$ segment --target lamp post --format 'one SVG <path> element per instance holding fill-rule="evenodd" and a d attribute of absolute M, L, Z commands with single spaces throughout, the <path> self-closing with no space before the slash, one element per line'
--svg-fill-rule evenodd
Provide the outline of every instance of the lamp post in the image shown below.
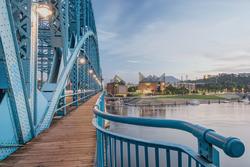
<path fill-rule="evenodd" d="M 31 33 L 31 44 L 32 42 L 31 50 L 31 69 L 32 69 L 30 78 L 32 82 L 32 84 L 31 82 L 33 88 L 31 91 L 31 101 L 30 99 L 31 106 L 33 113 L 33 126 L 36 126 L 37 124 L 37 86 L 38 88 L 37 81 L 37 58 L 38 54 L 37 47 L 38 42 L 37 37 L 38 39 L 39 22 L 39 18 L 46 19 L 50 19 L 52 16 L 53 12 L 52 7 L 49 3 L 45 2 L 38 2 L 36 1 L 32 3 L 31 23 L 32 24 Z"/>
<path fill-rule="evenodd" d="M 81 95 L 81 99 L 85 96 L 84 89 L 84 66 L 87 62 L 87 60 L 84 55 L 80 52 L 79 56 L 78 57 L 78 64 L 80 65 L 79 70 L 80 70 L 79 73 L 80 77 L 79 75 L 80 81 L 80 85 Z"/>

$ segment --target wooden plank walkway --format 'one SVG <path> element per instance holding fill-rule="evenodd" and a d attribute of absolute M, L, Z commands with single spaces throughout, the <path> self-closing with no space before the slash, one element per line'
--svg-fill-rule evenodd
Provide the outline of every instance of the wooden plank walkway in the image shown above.
<path fill-rule="evenodd" d="M 95 153 L 96 145 L 96 133 L 95 129 L 92 125 L 92 121 L 93 115 L 92 110 L 99 95 L 95 95 L 97 96 L 92 97 L 89 101 L 82 105 L 76 110 L 72 112 L 67 116 L 60 120 L 54 122 L 52 126 L 46 131 L 30 142 L 13 154 L 8 158 L 0 163 L 0 167 L 81 167 L 94 166 Z"/>

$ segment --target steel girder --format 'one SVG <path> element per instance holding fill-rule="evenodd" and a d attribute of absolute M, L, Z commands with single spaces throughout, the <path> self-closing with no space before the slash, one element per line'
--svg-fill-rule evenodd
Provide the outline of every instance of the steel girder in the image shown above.
<path fill-rule="evenodd" d="M 20 44 L 19 37 L 16 33 L 17 32 L 13 14 L 12 16 L 13 10 L 17 13 L 17 9 L 10 5 L 10 1 L 1 0 L 0 5 L 1 5 L 0 9 L 1 14 L 0 15 L 0 28 L 1 48 L 3 53 L 2 58 L 3 65 L 6 71 L 7 83 L 8 86 L 6 90 L 11 104 L 11 108 L 10 109 L 12 113 L 13 117 L 13 125 L 16 130 L 16 135 L 18 138 L 18 144 L 22 144 L 28 141 L 32 138 L 34 134 L 34 130 L 31 117 L 30 106 L 28 100 L 28 89 L 26 89 L 25 78 L 23 71 L 20 54 L 25 53 L 21 51 L 19 52 L 20 47 L 23 43 Z M 22 5 L 27 4 L 23 2 Z M 22 23 L 21 26 L 25 26 Z"/>
<path fill-rule="evenodd" d="M 30 87 L 30 60 L 31 42 L 30 38 L 31 34 L 31 5 L 32 1 L 30 0 L 8 0 L 11 5 L 12 10 L 11 11 L 14 21 L 14 30 L 16 34 L 16 38 L 18 43 L 18 50 L 20 58 L 21 58 L 25 81 L 27 89 L 28 95 L 29 97 Z"/>
<path fill-rule="evenodd" d="M 40 19 L 39 23 L 38 34 L 38 71 L 40 72 L 40 76 L 39 80 L 40 80 L 39 88 L 41 88 L 43 84 L 43 82 L 47 81 L 48 77 L 50 73 L 51 68 L 53 59 L 53 49 L 51 45 L 51 35 L 50 20 L 44 20 Z"/>
<path fill-rule="evenodd" d="M 1 70 L 6 71 L 0 82 L 0 110 L 5 110 L 11 106 L 9 110 L 11 121 L 10 123 L 15 131 L 14 135 L 17 142 L 3 142 L 0 137 L 0 150 L 2 144 L 8 145 L 12 144 L 15 149 L 21 144 L 25 143 L 30 140 L 33 136 L 37 135 L 50 126 L 50 124 L 58 108 L 62 108 L 65 104 L 65 98 L 61 98 L 65 93 L 66 84 L 70 78 L 74 85 L 73 93 L 78 93 L 79 88 L 81 92 L 92 89 L 96 91 L 101 90 L 101 70 L 100 66 L 97 35 L 92 7 L 90 0 L 42 0 L 50 3 L 53 7 L 53 17 L 47 20 L 40 18 L 37 24 L 31 21 L 32 15 L 32 0 L 0 0 L 0 25 L 0 42 L 0 60 Z M 78 58 L 80 54 L 86 59 L 86 64 L 78 65 Z M 79 95 L 74 95 L 74 101 L 79 100 Z M 66 110 L 61 110 L 62 115 L 66 114 Z M 84 93 L 80 95 L 81 99 L 86 95 Z M 9 95 L 1 94 L 2 90 Z M 6 106 L 9 100 L 11 105 Z M 5 103 L 1 104 L 2 98 Z M 31 24 L 33 24 L 33 29 L 31 29 Z M 36 74 L 40 71 L 40 75 Z M 37 39 L 33 38 L 37 36 Z"/>
<path fill-rule="evenodd" d="M 72 99 L 74 103 L 73 104 L 74 106 L 78 106 L 78 100 L 77 102 L 78 98 L 78 94 L 79 86 L 78 80 L 79 82 L 78 71 L 79 71 L 78 68 L 78 62 L 76 59 L 76 63 L 75 61 L 71 74 L 71 78 L 69 79 L 71 79 L 73 94 L 76 94 L 72 96 L 74 98 Z"/>
<path fill-rule="evenodd" d="M 79 88 L 81 93 L 80 96 L 81 99 L 85 96 L 84 91 L 84 77 L 85 73 L 84 75 L 84 69 L 85 65 L 80 65 L 79 70 L 79 75 L 78 79 L 79 81 Z"/>
<path fill-rule="evenodd" d="M 63 42 L 63 49 L 67 48 L 66 63 L 63 60 L 60 64 L 60 71 L 57 76 L 56 84 L 57 84 L 56 88 L 53 92 L 53 95 L 50 100 L 50 105 L 44 115 L 44 119 L 41 120 L 37 126 L 37 133 L 40 133 L 44 129 L 48 127 L 56 111 L 56 107 L 59 101 L 63 100 L 59 98 L 65 90 L 67 80 L 70 79 L 72 84 L 73 89 L 73 93 L 78 94 L 79 89 L 83 90 L 92 89 L 98 90 L 102 87 L 96 83 L 99 83 L 88 73 L 91 69 L 98 79 L 100 85 L 101 78 L 98 45 L 96 30 L 93 13 L 91 2 L 90 0 L 71 0 L 63 1 L 59 1 L 64 5 L 60 5 L 57 3 L 55 3 L 54 8 L 56 11 L 55 23 L 59 20 L 65 24 L 60 24 L 61 27 L 56 26 L 57 37 L 61 36 Z M 78 65 L 78 58 L 81 52 L 86 60 L 86 65 Z M 74 94 L 73 98 L 73 102 L 79 100 L 79 96 Z M 61 54 L 65 54 L 66 51 L 62 51 Z M 67 2 L 68 6 L 66 8 L 65 3 Z M 66 69 L 70 71 L 65 72 Z M 69 13 L 65 13 L 66 10 Z M 90 82 L 96 82 L 94 84 Z M 76 105 L 78 103 L 73 103 Z M 75 62 L 72 64 L 70 63 Z"/>
<path fill-rule="evenodd" d="M 63 91 L 66 84 L 66 82 L 77 59 L 81 48 L 88 38 L 93 37 L 95 37 L 95 34 L 91 31 L 90 31 L 86 33 L 85 34 L 78 43 L 76 47 L 74 49 L 68 61 L 67 65 L 63 71 L 63 72 L 58 83 L 57 84 L 56 89 L 51 100 L 45 115 L 44 116 L 44 117 L 40 123 L 37 128 L 37 133 L 39 133 L 48 128 L 49 127 L 54 115 L 56 111 L 56 108 L 62 92 Z"/>

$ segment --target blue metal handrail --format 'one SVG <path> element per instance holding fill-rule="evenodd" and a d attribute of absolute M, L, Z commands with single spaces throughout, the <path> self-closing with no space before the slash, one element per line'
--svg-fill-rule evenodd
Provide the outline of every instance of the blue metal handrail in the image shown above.
<path fill-rule="evenodd" d="M 93 91 L 95 90 L 91 91 L 85 91 L 80 93 L 68 94 L 65 95 L 60 97 L 60 99 L 62 99 L 66 97 L 77 95 L 85 94 L 85 96 L 74 101 L 68 103 L 56 109 L 58 110 L 55 111 L 59 111 L 71 105 L 77 103 L 75 102 L 80 102 L 85 100 L 91 97 L 97 93 L 97 91 Z M 89 93 L 91 94 L 88 94 Z"/>
<path fill-rule="evenodd" d="M 233 157 L 238 157 L 242 156 L 245 150 L 244 144 L 238 139 L 233 137 L 227 137 L 227 138 L 215 132 L 214 130 L 205 128 L 204 127 L 187 122 L 178 120 L 168 120 L 164 119 L 148 118 L 144 118 L 130 117 L 124 116 L 114 115 L 107 113 L 102 112 L 96 108 L 95 107 L 94 112 L 97 116 L 103 117 L 101 118 L 108 120 L 109 120 L 113 122 L 117 122 L 127 124 L 152 127 L 176 129 L 191 133 L 192 134 L 199 139 L 202 139 L 210 144 L 214 145 L 222 149 L 228 156 Z"/>
<path fill-rule="evenodd" d="M 93 111 L 97 117 L 97 121 L 94 124 L 97 130 L 97 136 L 98 140 L 97 147 L 97 158 L 99 166 L 105 166 L 104 164 L 100 165 L 100 162 L 105 162 L 104 160 L 105 158 L 99 159 L 106 154 L 107 156 L 107 150 L 105 154 L 105 150 L 100 147 L 112 147 L 113 143 L 111 142 L 108 144 L 103 144 L 107 141 L 102 136 L 110 138 L 108 140 L 113 140 L 113 142 L 117 140 L 122 141 L 127 141 L 128 145 L 132 143 L 149 147 L 152 147 L 156 149 L 163 148 L 169 150 L 180 150 L 185 153 L 197 162 L 201 166 L 207 166 L 212 164 L 215 166 L 219 166 L 219 156 L 217 150 L 212 146 L 216 146 L 224 151 L 228 156 L 233 157 L 239 157 L 243 155 L 245 150 L 244 144 L 237 138 L 233 137 L 225 137 L 217 133 L 213 129 L 208 129 L 204 127 L 187 122 L 178 120 L 155 119 L 149 118 L 142 118 L 122 116 L 110 114 L 105 112 L 105 105 L 104 94 L 102 94 L 98 100 L 95 107 Z M 175 145 L 174 149 L 169 143 L 164 145 L 158 142 L 148 141 L 143 140 L 134 138 L 129 136 L 126 136 L 111 132 L 104 128 L 104 120 L 108 120 L 113 122 L 117 122 L 127 124 L 143 126 L 151 127 L 166 128 L 176 129 L 191 133 L 194 136 L 198 139 L 198 154 L 194 154 L 194 152 L 184 146 L 179 145 Z M 113 161 L 112 158 L 106 158 L 106 165 L 109 164 Z M 113 151 L 109 151 L 111 157 L 112 155 L 117 156 Z M 197 159 L 195 158 L 200 157 Z"/>
<path fill-rule="evenodd" d="M 184 153 L 188 155 L 189 161 L 193 160 L 198 164 L 207 167 L 207 166 L 212 167 L 210 163 L 201 157 L 197 156 L 197 153 L 196 153 L 188 147 L 183 145 L 165 142 L 147 140 L 139 139 L 132 137 L 130 137 L 109 131 L 105 129 L 100 126 L 94 121 L 93 120 L 93 124 L 97 130 L 97 133 L 101 133 L 103 138 L 108 138 L 105 140 L 109 140 L 113 139 L 115 144 L 116 142 L 117 141 L 126 142 L 130 145 L 134 144 L 138 147 L 143 146 L 148 149 L 149 147 L 153 148 L 164 149 L 173 151 L 177 151 L 179 153 Z M 110 163 L 110 159 L 117 161 L 117 157 L 114 157 L 110 156 L 106 158 L 108 161 L 106 161 L 106 165 L 107 167 Z M 105 165 L 101 164 L 99 159 L 97 163 L 97 167 L 101 166 L 105 166 Z M 108 148 L 106 148 L 105 152 L 113 155 L 113 153 L 107 150 Z M 109 144 L 109 149 L 113 150 L 112 149 L 111 147 L 116 147 Z M 132 156 L 127 153 L 127 157 Z M 120 154 L 124 154 L 121 151 Z M 144 164 L 148 164 L 150 162 L 148 162 Z M 157 165 L 160 162 L 156 162 Z M 138 160 L 135 161 L 139 161 L 139 158 Z M 114 155 L 114 156 L 118 156 L 116 155 Z M 118 162 L 114 163 L 117 164 L 117 163 Z M 126 158 L 121 158 L 124 159 Z M 113 165 L 116 166 L 118 165 Z"/>

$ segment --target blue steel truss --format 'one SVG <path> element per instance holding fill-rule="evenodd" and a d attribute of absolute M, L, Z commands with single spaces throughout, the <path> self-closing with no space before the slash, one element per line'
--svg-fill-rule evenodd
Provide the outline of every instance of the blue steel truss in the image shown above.
<path fill-rule="evenodd" d="M 54 116 L 65 116 L 67 113 L 67 107 L 71 105 L 77 106 L 78 102 L 82 102 L 91 96 L 102 90 L 102 77 L 99 59 L 98 43 L 95 22 L 91 2 L 90 0 L 64 0 L 60 1 L 50 0 L 40 0 L 36 2 L 29 0 L 0 0 L 0 137 L 0 160 L 5 158 L 14 151 L 50 126 Z M 51 17 L 45 18 L 39 16 L 37 11 L 41 4 L 45 4 L 49 6 L 53 13 Z M 86 59 L 85 64 L 79 64 L 79 57 Z"/>

